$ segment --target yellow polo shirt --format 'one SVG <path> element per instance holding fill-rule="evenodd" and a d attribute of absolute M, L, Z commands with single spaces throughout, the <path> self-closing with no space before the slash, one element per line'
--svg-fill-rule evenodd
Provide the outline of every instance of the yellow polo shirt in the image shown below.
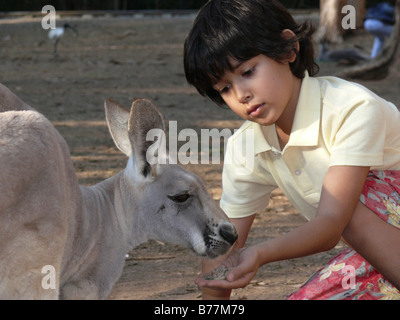
<path fill-rule="evenodd" d="M 230 218 L 246 217 L 262 210 L 268 205 L 271 192 L 279 187 L 296 209 L 309 220 L 316 215 L 324 177 L 329 167 L 336 165 L 369 166 L 374 170 L 391 169 L 400 171 L 400 113 L 396 107 L 367 89 L 363 86 L 334 77 L 309 77 L 307 73 L 303 80 L 289 141 L 283 150 L 280 149 L 275 126 L 263 126 L 247 121 L 228 140 L 222 179 L 223 191 L 220 206 Z"/>

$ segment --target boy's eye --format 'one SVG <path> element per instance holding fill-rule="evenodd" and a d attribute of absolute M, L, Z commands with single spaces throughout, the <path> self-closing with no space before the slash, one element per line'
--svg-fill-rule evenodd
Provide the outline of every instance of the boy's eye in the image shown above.
<path fill-rule="evenodd" d="M 249 76 L 253 73 L 254 69 L 255 68 L 250 68 L 252 69 L 249 69 L 243 72 L 243 75 L 244 77 Z"/>
<path fill-rule="evenodd" d="M 222 88 L 217 90 L 220 94 L 225 94 L 229 92 L 230 88 L 230 86 L 228 85 Z"/>

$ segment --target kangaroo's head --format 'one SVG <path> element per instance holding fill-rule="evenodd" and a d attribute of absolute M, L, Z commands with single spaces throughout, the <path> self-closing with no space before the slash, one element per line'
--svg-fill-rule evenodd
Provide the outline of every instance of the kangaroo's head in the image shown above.
<path fill-rule="evenodd" d="M 227 217 L 207 191 L 201 179 L 196 175 L 169 161 L 165 142 L 166 138 L 164 120 L 160 111 L 149 100 L 143 99 L 133 101 L 130 112 L 118 104 L 110 100 L 106 100 L 105 105 L 107 122 L 112 136 L 118 148 L 129 157 L 128 163 L 124 173 L 124 177 L 131 199 L 134 203 L 132 215 L 135 215 L 135 219 L 142 227 L 148 238 L 182 245 L 192 249 L 196 254 L 210 258 L 214 258 L 227 252 L 237 239 L 237 232 Z"/>

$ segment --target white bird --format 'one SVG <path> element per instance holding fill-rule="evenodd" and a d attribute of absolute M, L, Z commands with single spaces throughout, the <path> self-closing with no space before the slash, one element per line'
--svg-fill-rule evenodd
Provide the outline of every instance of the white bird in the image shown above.
<path fill-rule="evenodd" d="M 78 35 L 78 33 L 76 29 L 67 23 L 65 23 L 62 27 L 58 27 L 54 29 L 51 29 L 48 34 L 48 37 L 52 42 L 54 46 L 54 55 L 56 56 L 58 55 L 57 50 L 57 46 L 60 39 L 64 34 L 67 29 L 71 29 L 75 34 L 76 35 Z"/>

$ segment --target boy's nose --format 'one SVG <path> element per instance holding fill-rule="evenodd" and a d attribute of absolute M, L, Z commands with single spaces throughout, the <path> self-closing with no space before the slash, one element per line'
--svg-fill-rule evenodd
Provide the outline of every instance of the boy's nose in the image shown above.
<path fill-rule="evenodd" d="M 240 97 L 239 98 L 240 103 L 245 104 L 249 103 L 251 99 L 251 95 L 250 94 L 247 94 L 243 95 Z"/>
<path fill-rule="evenodd" d="M 237 97 L 239 102 L 243 104 L 247 104 L 251 100 L 252 96 L 249 90 L 237 88 L 236 91 Z"/>

